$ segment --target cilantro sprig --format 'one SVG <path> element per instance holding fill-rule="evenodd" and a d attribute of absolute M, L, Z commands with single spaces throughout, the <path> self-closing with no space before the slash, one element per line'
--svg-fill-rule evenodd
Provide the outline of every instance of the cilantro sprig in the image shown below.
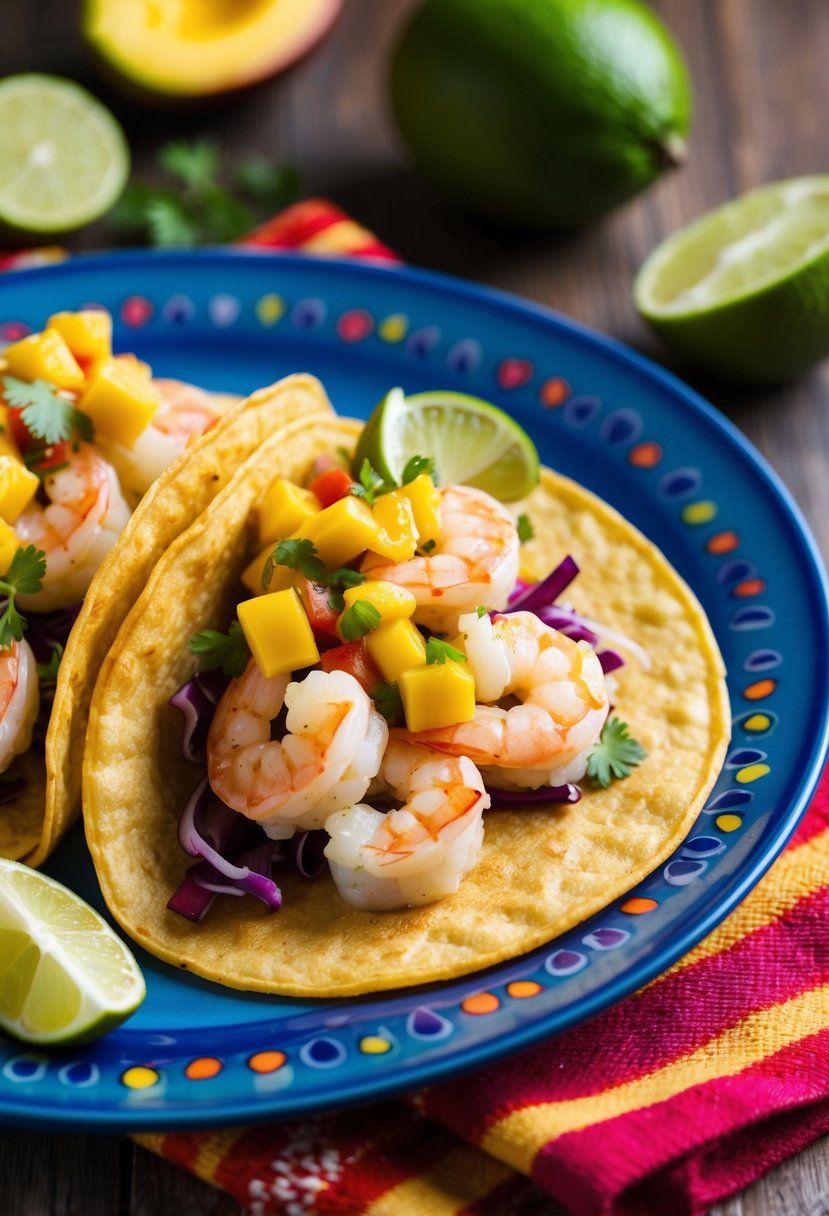
<path fill-rule="evenodd" d="M 467 662 L 467 656 L 461 651 L 447 642 L 435 637 L 430 637 L 426 642 L 426 664 L 436 664 L 444 665 L 448 659 L 459 662 Z"/>
<path fill-rule="evenodd" d="M 364 499 L 369 505 L 373 505 L 377 497 L 395 490 L 409 484 L 425 472 L 435 481 L 436 476 L 434 459 L 415 454 L 406 462 L 399 482 L 385 477 L 372 466 L 368 458 L 364 457 L 356 474 L 357 481 L 350 489 L 351 495 Z"/>
<path fill-rule="evenodd" d="M 276 565 L 282 565 L 300 572 L 311 582 L 338 590 L 358 586 L 366 581 L 366 575 L 347 567 L 341 567 L 331 571 L 327 570 L 313 542 L 306 538 L 290 538 L 279 541 L 264 563 L 261 579 L 263 589 L 267 590 L 271 583 Z"/>
<path fill-rule="evenodd" d="M 60 664 L 64 651 L 64 647 L 60 643 L 56 642 L 52 644 L 52 650 L 48 663 L 36 663 L 37 675 L 42 683 L 54 683 L 57 679 Z"/>
<path fill-rule="evenodd" d="M 354 642 L 376 629 L 381 623 L 381 614 L 375 605 L 366 600 L 356 600 L 342 615 L 339 622 L 339 628 L 341 635 L 346 642 Z"/>
<path fill-rule="evenodd" d="M 250 651 L 239 621 L 235 618 L 226 633 L 210 629 L 201 630 L 192 637 L 188 643 L 189 650 L 199 656 L 199 671 L 207 671 L 219 668 L 228 676 L 241 676 L 250 658 Z"/>
<path fill-rule="evenodd" d="M 628 725 L 613 715 L 606 720 L 600 738 L 591 751 L 588 758 L 587 775 L 602 788 L 607 789 L 613 780 L 627 778 L 630 774 L 631 768 L 637 766 L 646 756 L 646 752 L 636 739 L 630 737 Z"/>
<path fill-rule="evenodd" d="M 520 513 L 517 519 L 516 524 L 519 541 L 524 543 L 534 538 L 535 531 L 531 521 L 526 513 Z"/>
<path fill-rule="evenodd" d="M 54 385 L 43 379 L 36 379 L 30 383 L 10 375 L 3 375 L 2 380 L 4 400 L 8 406 L 21 409 L 21 419 L 31 434 L 49 445 L 76 438 L 90 442 L 94 436 L 91 418 L 76 408 L 71 402 L 60 396 Z"/>
<path fill-rule="evenodd" d="M 21 615 L 16 606 L 16 598 L 19 594 L 32 595 L 41 590 L 42 580 L 46 571 L 46 557 L 43 551 L 31 544 L 16 551 L 7 572 L 0 580 L 0 596 L 5 597 L 5 604 L 0 612 L 0 650 L 8 650 L 14 641 L 21 641 L 26 627 L 26 619 Z"/>
<path fill-rule="evenodd" d="M 398 683 L 391 681 L 383 681 L 373 686 L 370 691 L 370 695 L 378 712 L 385 718 L 389 726 L 394 726 L 402 723 L 404 715 L 402 699 Z"/>

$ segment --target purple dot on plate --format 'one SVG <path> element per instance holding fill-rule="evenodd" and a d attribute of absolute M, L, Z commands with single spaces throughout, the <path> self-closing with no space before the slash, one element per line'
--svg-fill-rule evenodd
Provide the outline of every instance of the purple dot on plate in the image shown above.
<path fill-rule="evenodd" d="M 700 876 L 707 867 L 707 862 L 699 860 L 689 860 L 677 859 L 668 863 L 663 872 L 666 881 L 672 886 L 685 886 Z"/>
<path fill-rule="evenodd" d="M 658 494 L 671 498 L 678 498 L 690 495 L 697 491 L 702 480 L 699 470 L 691 467 L 681 467 L 671 471 L 661 478 L 657 485 Z"/>
<path fill-rule="evenodd" d="M 736 558 L 722 564 L 718 569 L 715 576 L 718 584 L 728 586 L 756 577 L 757 567 L 755 563 L 742 558 Z"/>
<path fill-rule="evenodd" d="M 452 1023 L 440 1014 L 423 1007 L 418 1007 L 409 1014 L 407 1021 L 407 1031 L 410 1036 L 416 1038 L 445 1038 L 453 1031 Z"/>
<path fill-rule="evenodd" d="M 751 672 L 757 672 L 767 670 L 779 665 L 782 661 L 782 655 L 777 651 L 770 649 L 759 649 L 751 653 L 744 662 L 743 665 L 744 670 Z"/>
<path fill-rule="evenodd" d="M 736 611 L 732 616 L 729 624 L 731 629 L 735 631 L 744 631 L 770 627 L 775 624 L 775 615 L 773 609 L 760 605 L 743 607 Z"/>
<path fill-rule="evenodd" d="M 447 367 L 452 371 L 460 373 L 470 373 L 476 371 L 480 365 L 482 354 L 480 343 L 474 339 L 464 339 L 455 343 L 447 353 L 446 358 Z"/>
<path fill-rule="evenodd" d="M 545 963 L 545 968 L 551 975 L 558 976 L 572 975 L 581 970 L 588 964 L 588 957 L 581 952 L 565 949 L 561 949 L 556 951 L 548 957 Z"/>
<path fill-rule="evenodd" d="M 753 800 L 754 796 L 752 791 L 744 789 L 732 789 L 721 792 L 705 806 L 705 813 L 713 813 L 747 804 Z"/>
<path fill-rule="evenodd" d="M 332 1038 L 322 1037 L 312 1040 L 300 1049 L 300 1056 L 304 1063 L 312 1067 L 321 1068 L 334 1068 L 346 1059 L 346 1051 L 342 1044 Z"/>
<path fill-rule="evenodd" d="M 440 340 L 440 329 L 436 326 L 428 326 L 414 331 L 410 336 L 406 345 L 408 352 L 417 357 L 425 357 L 436 347 Z"/>
<path fill-rule="evenodd" d="M 569 426 L 576 428 L 584 427 L 592 421 L 601 410 L 601 399 L 594 396 L 579 395 L 571 398 L 564 406 L 563 412 L 565 420 Z"/>
<path fill-rule="evenodd" d="M 597 929 L 586 936 L 582 940 L 585 945 L 598 950 L 609 950 L 617 948 L 629 939 L 630 935 L 628 931 L 606 927 Z"/>
<path fill-rule="evenodd" d="M 767 758 L 767 753 L 759 749 L 745 748 L 739 748 L 731 752 L 727 757 L 726 763 L 729 768 L 740 768 L 755 763 L 761 762 Z"/>
<path fill-rule="evenodd" d="M 641 436 L 644 428 L 643 420 L 638 412 L 629 408 L 623 408 L 614 411 L 606 417 L 601 426 L 599 433 L 600 439 L 613 446 L 619 446 L 633 442 Z"/>
<path fill-rule="evenodd" d="M 162 310 L 162 319 L 169 324 L 181 324 L 190 320 L 194 315 L 195 307 L 191 299 L 185 295 L 180 294 L 169 297 Z"/>
<path fill-rule="evenodd" d="M 294 307 L 291 313 L 291 317 L 293 324 L 297 329 L 306 330 L 318 329 L 325 321 L 327 310 L 324 300 L 314 298 L 307 298 L 298 302 Z"/>
<path fill-rule="evenodd" d="M 711 857 L 724 851 L 725 846 L 722 840 L 717 837 L 702 835 L 686 841 L 682 848 L 682 856 L 688 858 Z"/>

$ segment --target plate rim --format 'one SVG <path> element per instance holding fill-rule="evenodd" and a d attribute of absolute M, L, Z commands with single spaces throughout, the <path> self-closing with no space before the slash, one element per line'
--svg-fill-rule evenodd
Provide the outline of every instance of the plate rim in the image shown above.
<path fill-rule="evenodd" d="M 329 269 L 378 282 L 394 277 L 404 289 L 412 283 L 429 291 L 523 317 L 542 327 L 550 324 L 589 348 L 599 347 L 683 404 L 729 442 L 756 477 L 776 499 L 779 513 L 807 559 L 806 570 L 824 639 L 829 638 L 829 581 L 819 548 L 797 502 L 777 472 L 735 424 L 680 378 L 631 347 L 557 311 L 498 288 L 403 264 L 370 264 L 350 257 L 316 258 L 290 252 L 208 248 L 185 251 L 117 250 L 74 255 L 57 264 L 13 271 L 9 279 L 0 279 L 0 292 L 25 278 L 29 281 L 59 279 L 84 271 L 130 269 L 136 265 L 185 266 L 248 262 L 275 270 L 274 260 L 293 269 L 324 275 Z M 641 962 L 604 982 L 599 989 L 582 997 L 550 1032 L 549 1017 L 514 1026 L 509 1035 L 467 1043 L 458 1053 L 414 1066 L 403 1082 L 392 1077 L 350 1076 L 347 1095 L 335 1098 L 338 1108 L 391 1097 L 420 1086 L 447 1081 L 549 1039 L 596 1015 L 665 971 L 710 932 L 742 901 L 782 852 L 804 814 L 818 784 L 829 747 L 829 691 L 827 687 L 807 761 L 795 793 L 760 856 L 741 866 L 708 912 Z M 86 1110 L 70 1108 L 57 1111 L 53 1103 L 26 1102 L 25 1108 L 7 1104 L 0 1088 L 0 1126 L 14 1119 L 17 1125 L 96 1131 L 162 1130 L 287 1119 L 320 1111 L 319 1095 L 311 1091 L 293 1093 L 289 1109 L 283 1110 L 244 1098 L 220 1099 L 207 1110 L 109 1109 L 99 1124 Z"/>

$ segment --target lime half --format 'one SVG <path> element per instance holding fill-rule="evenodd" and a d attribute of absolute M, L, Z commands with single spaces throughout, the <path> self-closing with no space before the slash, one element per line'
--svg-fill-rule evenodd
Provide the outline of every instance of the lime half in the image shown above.
<path fill-rule="evenodd" d="M 400 481 L 407 461 L 416 454 L 434 459 L 440 484 L 468 484 L 487 491 L 502 501 L 513 501 L 526 495 L 538 481 L 539 457 L 532 440 L 518 423 L 502 410 L 478 398 L 454 392 L 436 391 L 405 396 L 400 388 L 394 388 L 384 397 L 369 419 L 357 445 L 354 464 L 358 470 L 365 457 L 385 479 Z"/>
<path fill-rule="evenodd" d="M 0 858 L 0 1027 L 22 1040 L 42 1045 L 74 1043 L 94 1038 L 114 1028 L 139 1006 L 146 993 L 143 977 L 130 951 L 96 911 L 58 882 L 19 863 Z"/>
<path fill-rule="evenodd" d="M 22 74 L 0 80 L 0 222 L 19 233 L 33 235 L 54 234 L 72 230 L 94 220 L 112 206 L 123 189 L 129 173 L 130 157 L 124 133 L 110 112 L 87 91 L 69 80 L 40 74 Z"/>
<path fill-rule="evenodd" d="M 642 265 L 633 290 L 637 307 L 675 356 L 732 379 L 760 382 L 781 379 L 800 372 L 829 353 L 829 176 L 810 176 L 779 182 L 760 188 L 718 208 L 663 241 Z"/>

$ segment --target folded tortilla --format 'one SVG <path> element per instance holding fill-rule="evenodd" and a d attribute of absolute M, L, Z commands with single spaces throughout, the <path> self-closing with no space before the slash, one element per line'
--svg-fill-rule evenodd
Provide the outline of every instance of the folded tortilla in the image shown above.
<path fill-rule="evenodd" d="M 239 464 L 269 435 L 294 421 L 334 413 L 319 381 L 309 375 L 290 376 L 242 401 L 219 395 L 224 410 L 217 424 L 191 445 L 153 484 L 136 508 L 120 538 L 93 577 L 62 657 L 44 750 L 34 746 L 14 767 L 27 778 L 24 789 L 13 802 L 0 806 L 0 856 L 21 859 L 34 866 L 41 865 L 80 811 L 82 757 L 89 704 L 96 676 L 123 619 L 145 585 L 155 563 L 172 540 L 190 525 L 229 481 Z"/>
<path fill-rule="evenodd" d="M 730 715 L 722 660 L 707 618 L 692 592 L 654 546 L 606 503 L 564 477 L 545 470 L 538 487 L 513 509 L 529 514 L 536 536 L 522 551 L 524 573 L 539 579 L 571 552 L 583 571 L 567 593 L 578 610 L 637 641 L 650 656 L 648 668 L 632 657 L 619 674 L 614 706 L 649 753 L 641 766 L 606 790 L 586 788 L 580 803 L 535 810 L 489 810 L 481 859 L 454 895 L 422 908 L 384 913 L 360 912 L 341 901 L 328 874 L 314 881 L 277 871 L 284 898 L 282 910 L 271 914 L 252 898 L 219 898 L 202 924 L 197 926 L 165 908 L 191 862 L 176 840 L 179 813 L 202 773 L 182 759 L 180 715 L 167 702 L 196 668 L 187 640 L 200 628 L 226 628 L 238 601 L 248 597 L 237 579 L 256 547 L 250 535 L 250 513 L 274 476 L 303 480 L 316 456 L 353 442 L 359 427 L 342 419 L 290 426 L 261 445 L 209 506 L 160 558 L 107 655 L 92 700 L 84 766 L 85 831 L 108 907 L 128 934 L 144 948 L 175 966 L 236 988 L 308 997 L 344 996 L 455 977 L 524 953 L 579 923 L 631 888 L 671 854 L 688 832 L 720 770 L 729 736 Z"/>

